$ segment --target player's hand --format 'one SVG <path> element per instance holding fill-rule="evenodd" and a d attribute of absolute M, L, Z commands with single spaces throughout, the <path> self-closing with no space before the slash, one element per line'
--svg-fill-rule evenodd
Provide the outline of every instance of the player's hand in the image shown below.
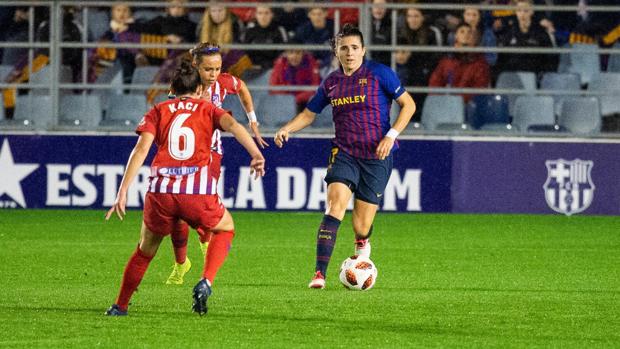
<path fill-rule="evenodd" d="M 262 137 L 258 127 L 258 123 L 256 122 L 250 122 L 250 127 L 255 137 L 256 142 L 261 149 L 265 149 L 264 148 L 269 146 L 269 145 Z"/>
<path fill-rule="evenodd" d="M 377 157 L 381 160 L 383 160 L 389 155 L 394 144 L 394 139 L 390 137 L 384 137 L 380 142 L 378 146 L 377 145 L 376 153 Z"/>
<path fill-rule="evenodd" d="M 254 174 L 254 178 L 257 179 L 260 177 L 264 176 L 265 172 L 265 160 L 262 155 L 263 154 L 259 154 L 255 156 L 253 156 L 253 157 L 250 164 L 250 174 Z"/>
<path fill-rule="evenodd" d="M 127 197 L 126 193 L 123 193 L 119 192 L 116 199 L 114 204 L 108 211 L 105 217 L 106 220 L 109 220 L 113 213 L 116 213 L 120 220 L 123 220 L 125 215 L 126 215 L 126 197 Z"/>
<path fill-rule="evenodd" d="M 289 131 L 283 128 L 282 128 L 277 131 L 275 135 L 274 140 L 275 143 L 278 148 L 282 148 L 285 142 L 288 142 L 289 136 Z"/>

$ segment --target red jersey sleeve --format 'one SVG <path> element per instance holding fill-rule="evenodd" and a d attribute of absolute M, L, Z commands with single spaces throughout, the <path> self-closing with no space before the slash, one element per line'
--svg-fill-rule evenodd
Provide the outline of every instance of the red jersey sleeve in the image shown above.
<path fill-rule="evenodd" d="M 142 119 L 139 123 L 135 131 L 137 134 L 141 134 L 143 132 L 147 132 L 157 136 L 157 126 L 159 119 L 159 113 L 156 107 L 153 107 L 150 111 L 145 114 Z"/>
<path fill-rule="evenodd" d="M 212 113 L 213 125 L 214 129 L 217 129 L 222 130 L 222 128 L 220 124 L 220 120 L 223 115 L 228 113 L 229 114 L 231 113 L 230 112 L 224 109 L 215 106 L 211 104 L 213 108 L 211 112 Z"/>
<path fill-rule="evenodd" d="M 240 90 L 242 84 L 242 80 L 230 74 L 226 73 L 222 73 L 218 78 L 218 82 L 219 82 L 222 88 L 226 89 L 226 93 L 229 94 L 238 94 Z"/>

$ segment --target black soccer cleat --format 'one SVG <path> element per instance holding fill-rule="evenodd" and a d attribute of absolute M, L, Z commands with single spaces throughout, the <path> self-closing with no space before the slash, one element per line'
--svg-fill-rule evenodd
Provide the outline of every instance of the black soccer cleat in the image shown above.
<path fill-rule="evenodd" d="M 117 304 L 113 304 L 105 313 L 106 316 L 125 316 L 127 315 L 127 311 L 122 311 L 118 305 Z"/>
<path fill-rule="evenodd" d="M 208 310 L 207 299 L 211 295 L 212 291 L 206 279 L 201 279 L 196 285 L 193 289 L 193 300 L 192 311 L 197 313 L 201 316 L 207 314 Z"/>

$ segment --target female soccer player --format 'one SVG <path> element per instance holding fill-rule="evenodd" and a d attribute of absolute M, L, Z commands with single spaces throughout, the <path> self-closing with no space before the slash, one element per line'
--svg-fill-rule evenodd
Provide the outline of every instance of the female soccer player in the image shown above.
<path fill-rule="evenodd" d="M 261 148 L 268 146 L 267 142 L 261 137 L 255 112 L 252 97 L 246 85 L 242 80 L 227 73 L 221 73 L 222 63 L 222 54 L 219 46 L 208 42 L 197 44 L 190 52 L 193 66 L 197 68 L 200 74 L 204 88 L 201 98 L 211 102 L 220 108 L 226 96 L 238 94 L 242 105 L 246 112 L 250 127 L 254 133 L 256 141 Z M 175 258 L 173 269 L 165 284 L 182 284 L 184 276 L 191 268 L 191 263 L 187 257 L 187 251 L 188 225 L 180 221 L 176 226 L 171 236 Z M 221 159 L 223 155 L 223 149 L 219 130 L 214 131 L 212 141 L 212 161 L 210 169 L 216 182 L 219 180 L 221 163 Z M 199 237 L 201 250 L 205 255 L 211 235 L 205 232 L 199 232 Z"/>
<path fill-rule="evenodd" d="M 396 138 L 409 122 L 416 108 L 413 100 L 400 84 L 396 73 L 384 65 L 364 59 L 365 49 L 362 33 L 354 25 L 346 24 L 334 38 L 333 49 L 341 65 L 340 69 L 326 77 L 305 109 L 277 131 L 274 140 L 278 147 L 282 147 L 291 134 L 310 125 L 326 105 L 332 104 L 335 136 L 325 180 L 328 184 L 325 214 L 318 230 L 315 274 L 308 287 L 321 289 L 325 287 L 326 270 L 335 244 L 338 229 L 352 195 L 355 194 L 352 222 L 355 235 L 355 255 L 371 256 L 369 238 L 372 232 L 372 224 L 381 198 L 392 170 L 392 151 L 397 148 Z M 389 123 L 389 113 L 392 99 L 401 106 L 400 114 L 391 129 Z"/>
<path fill-rule="evenodd" d="M 193 289 L 193 310 L 201 315 L 207 313 L 207 299 L 211 293 L 211 286 L 218 270 L 227 256 L 234 234 L 234 225 L 231 215 L 223 206 L 214 186 L 210 169 L 211 159 L 211 138 L 216 129 L 220 129 L 231 132 L 252 157 L 250 165 L 257 177 L 264 175 L 264 158 L 248 132 L 227 112 L 200 98 L 203 91 L 201 79 L 197 70 L 188 64 L 178 69 L 170 86 L 178 98 L 158 104 L 147 113 L 136 129 L 139 139 L 130 156 L 114 205 L 106 214 L 106 220 L 116 213 L 121 220 L 125 214 L 127 190 L 143 163 L 153 142 L 157 145 L 157 152 L 151 165 L 152 173 L 145 200 L 144 215 L 139 245 L 126 266 L 119 295 L 106 314 L 113 316 L 126 315 L 129 301 L 143 277 L 163 238 L 171 232 L 178 221 L 182 219 L 194 228 L 214 233 L 204 265 L 202 278 Z"/>

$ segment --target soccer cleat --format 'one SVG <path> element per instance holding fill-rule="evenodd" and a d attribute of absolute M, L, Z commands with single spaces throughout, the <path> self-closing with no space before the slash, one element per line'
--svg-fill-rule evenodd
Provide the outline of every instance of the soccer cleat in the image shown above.
<path fill-rule="evenodd" d="M 212 291 L 206 279 L 202 279 L 196 285 L 193 289 L 193 300 L 192 311 L 197 313 L 201 316 L 207 314 L 208 310 L 207 299 L 211 295 Z"/>
<path fill-rule="evenodd" d="M 308 286 L 310 288 L 317 289 L 321 289 L 325 288 L 325 278 L 321 272 L 317 271 Z"/>
<path fill-rule="evenodd" d="M 168 284 L 173 284 L 178 285 L 183 284 L 184 280 L 183 281 L 184 276 L 191 268 L 191 264 L 190 260 L 186 256 L 186 260 L 185 263 L 181 264 L 176 263 L 173 267 L 173 271 L 172 272 L 165 283 Z"/>
<path fill-rule="evenodd" d="M 203 257 L 206 257 L 207 252 L 209 244 L 209 241 L 205 242 L 199 242 L 201 251 L 203 255 Z"/>
<path fill-rule="evenodd" d="M 358 256 L 363 256 L 369 258 L 370 258 L 371 250 L 371 246 L 370 241 L 367 237 L 366 239 L 359 239 L 355 240 L 355 255 Z"/>
<path fill-rule="evenodd" d="M 118 305 L 117 304 L 113 304 L 105 313 L 106 316 L 125 316 L 127 315 L 127 311 L 122 311 Z"/>

